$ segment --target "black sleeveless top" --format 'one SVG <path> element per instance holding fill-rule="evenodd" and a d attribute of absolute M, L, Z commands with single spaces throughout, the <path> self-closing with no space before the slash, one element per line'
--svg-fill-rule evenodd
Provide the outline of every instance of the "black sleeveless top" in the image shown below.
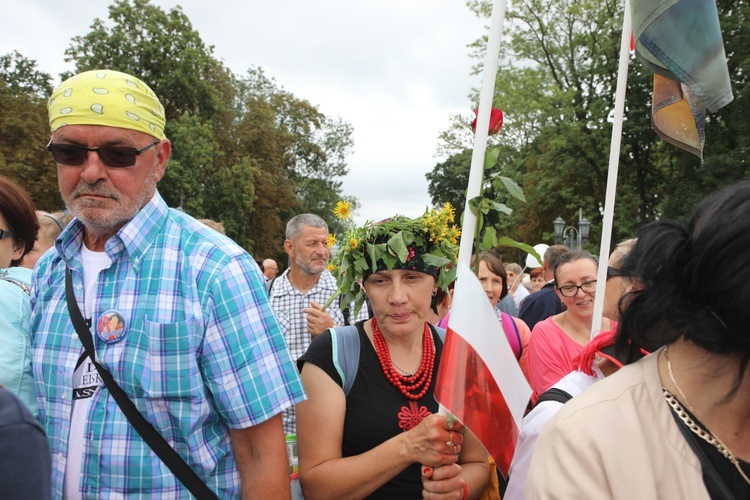
<path fill-rule="evenodd" d="M 433 396 L 433 392 L 443 345 L 436 331 L 431 327 L 436 352 L 434 369 L 429 391 L 420 399 L 414 402 L 408 399 L 386 379 L 374 348 L 364 330 L 362 321 L 356 324 L 360 339 L 360 361 L 357 375 L 347 398 L 342 449 L 342 457 L 355 456 L 366 452 L 398 434 L 414 427 L 426 416 L 438 412 L 438 405 Z M 372 499 L 422 499 L 422 488 L 420 464 L 412 464 L 399 474 L 368 497 Z M 304 362 L 310 362 L 321 368 L 341 387 L 342 381 L 332 360 L 332 345 L 330 332 L 326 331 L 314 339 L 305 354 L 299 358 L 298 365 L 301 371 Z"/>

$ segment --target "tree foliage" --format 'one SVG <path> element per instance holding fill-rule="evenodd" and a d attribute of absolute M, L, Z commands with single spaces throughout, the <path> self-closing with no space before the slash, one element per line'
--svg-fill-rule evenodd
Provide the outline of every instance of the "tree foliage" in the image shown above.
<path fill-rule="evenodd" d="M 172 156 L 158 190 L 170 206 L 179 207 L 197 218 L 209 218 L 223 223 L 227 234 L 258 257 L 285 261 L 283 247 L 286 220 L 301 212 L 314 212 L 330 222 L 333 230 L 341 229 L 331 215 L 333 205 L 340 199 L 356 200 L 342 195 L 340 178 L 347 174 L 346 160 L 352 149 L 352 127 L 338 118 L 324 115 L 316 106 L 278 86 L 258 68 L 250 68 L 245 76 L 233 75 L 214 55 L 214 48 L 205 44 L 180 7 L 165 11 L 146 0 L 116 0 L 109 8 L 109 20 L 95 19 L 86 34 L 74 37 L 65 53 L 67 61 L 75 63 L 76 72 L 104 68 L 122 71 L 140 77 L 154 90 L 165 107 L 167 119 L 166 133 L 172 144 Z M 0 169 L 28 188 L 40 209 L 56 210 L 61 207 L 54 166 L 45 149 L 49 134 L 44 100 L 51 94 L 50 76 L 36 69 L 36 64 L 17 53 L 0 56 L 0 111 L 8 118 L 0 123 Z"/>
<path fill-rule="evenodd" d="M 15 96 L 23 95 L 31 99 L 47 99 L 52 92 L 51 75 L 36 69 L 37 65 L 35 61 L 26 58 L 17 51 L 14 51 L 8 54 L 0 55 L 0 77 L 6 84 L 11 94 Z"/>
<path fill-rule="evenodd" d="M 622 16 L 622 3 L 615 0 L 595 0 L 548 2 L 544 0 L 519 0 L 509 8 L 493 105 L 505 111 L 505 126 L 492 142 L 502 147 L 498 162 L 489 174 L 510 176 L 522 186 L 528 203 L 515 205 L 513 214 L 496 222 L 497 231 L 519 240 L 552 242 L 552 222 L 558 215 L 575 225 L 579 207 L 593 224 L 591 250 L 598 249 L 607 177 Z M 709 118 L 704 162 L 658 139 L 650 125 L 652 74 L 633 58 L 630 63 L 624 127 L 620 155 L 613 242 L 633 234 L 640 225 L 661 216 L 683 217 L 709 190 L 747 175 L 746 157 L 748 118 L 744 109 L 748 54 L 748 2 L 718 1 L 736 101 Z M 465 116 L 456 116 L 450 129 L 441 134 L 441 152 L 450 156 L 427 174 L 432 203 L 455 202 L 457 180 L 469 172 L 471 135 Z M 488 17 L 492 8 L 488 0 L 471 0 L 466 4 L 479 16 Z M 473 44 L 474 56 L 483 56 L 486 44 L 486 37 Z M 492 197 L 505 198 L 504 189 L 496 184 L 489 187 Z"/>

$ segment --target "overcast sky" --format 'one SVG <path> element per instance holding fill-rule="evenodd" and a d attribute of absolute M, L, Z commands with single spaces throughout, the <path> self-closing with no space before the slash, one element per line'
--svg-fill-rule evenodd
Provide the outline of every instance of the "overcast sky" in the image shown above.
<path fill-rule="evenodd" d="M 344 194 L 356 196 L 362 204 L 356 221 L 378 220 L 397 213 L 415 217 L 430 203 L 425 176 L 442 158 L 435 158 L 438 134 L 447 128 L 450 115 L 469 112 L 471 105 L 467 97 L 472 88 L 481 87 L 480 76 L 472 76 L 468 45 L 485 33 L 487 22 L 477 19 L 460 0 L 251 0 L 246 2 L 222 0 L 151 1 L 166 10 L 180 4 L 206 45 L 214 45 L 214 56 L 222 60 L 234 73 L 243 74 L 250 66 L 260 66 L 278 85 L 319 107 L 325 115 L 340 117 L 354 126 L 354 152 L 348 159 L 350 173 L 343 179 Z M 5 2 L 0 22 L 0 55 L 15 50 L 38 63 L 38 68 L 56 77 L 63 71 L 74 69 L 62 59 L 72 37 L 86 34 L 95 17 L 107 19 L 107 2 L 96 0 L 70 0 L 66 2 L 43 0 L 12 0 Z"/>

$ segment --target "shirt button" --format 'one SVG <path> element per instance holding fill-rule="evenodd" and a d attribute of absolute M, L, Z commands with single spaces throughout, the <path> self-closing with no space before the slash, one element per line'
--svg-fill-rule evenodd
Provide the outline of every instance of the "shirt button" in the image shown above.
<path fill-rule="evenodd" d="M 67 399 L 67 397 L 66 393 L 63 393 L 62 395 L 62 399 Z"/>
<path fill-rule="evenodd" d="M 59 454 L 58 452 L 57 458 L 58 456 L 58 460 L 62 461 L 64 460 L 64 456 L 62 452 L 60 452 Z"/>
<path fill-rule="evenodd" d="M 77 338 L 78 340 L 78 334 L 74 333 L 72 336 L 72 339 L 76 340 Z"/>

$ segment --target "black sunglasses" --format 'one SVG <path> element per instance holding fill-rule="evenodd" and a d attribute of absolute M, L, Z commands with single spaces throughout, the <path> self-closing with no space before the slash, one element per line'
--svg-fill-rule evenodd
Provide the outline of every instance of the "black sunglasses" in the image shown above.
<path fill-rule="evenodd" d="M 625 276 L 621 269 L 616 268 L 609 266 L 607 268 L 607 273 L 606 278 L 609 279 L 613 277 L 621 277 Z"/>
<path fill-rule="evenodd" d="M 8 230 L 6 230 L 0 229 L 0 240 L 11 237 L 14 237 L 14 233 Z"/>
<path fill-rule="evenodd" d="M 102 161 L 107 167 L 114 168 L 123 168 L 135 165 L 137 156 L 152 148 L 162 141 L 157 140 L 142 149 L 136 149 L 135 147 L 119 146 L 112 146 L 97 148 L 89 148 L 77 145 L 50 142 L 47 147 L 56 162 L 60 164 L 72 166 L 81 166 L 85 161 L 89 152 L 93 151 L 97 153 Z"/>

